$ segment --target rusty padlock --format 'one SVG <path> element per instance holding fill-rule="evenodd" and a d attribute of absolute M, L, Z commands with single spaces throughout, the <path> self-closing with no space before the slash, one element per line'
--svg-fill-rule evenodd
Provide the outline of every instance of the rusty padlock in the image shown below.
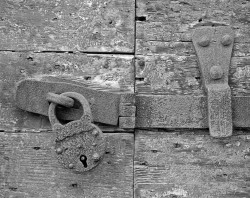
<path fill-rule="evenodd" d="M 62 96 L 66 96 L 78 101 L 82 105 L 83 111 L 82 117 L 78 120 L 72 121 L 64 125 L 60 123 L 56 116 L 56 103 L 51 103 L 49 107 L 49 119 L 52 126 L 53 131 L 56 132 L 56 143 L 55 148 L 57 155 L 58 161 L 66 168 L 71 169 L 77 172 L 84 172 L 89 170 L 97 166 L 103 157 L 105 150 L 105 139 L 103 134 L 99 127 L 92 123 L 93 120 L 91 110 L 88 102 L 85 97 L 78 93 L 74 92 L 66 92 L 61 94 Z"/>

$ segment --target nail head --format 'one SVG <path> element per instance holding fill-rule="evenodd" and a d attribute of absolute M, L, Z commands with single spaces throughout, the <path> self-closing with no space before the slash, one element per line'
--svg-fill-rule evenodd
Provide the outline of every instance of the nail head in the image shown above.
<path fill-rule="evenodd" d="M 225 35 L 223 36 L 221 41 L 222 45 L 227 46 L 231 44 L 232 43 L 232 39 L 230 35 Z"/>
<path fill-rule="evenodd" d="M 73 164 L 69 164 L 69 168 L 72 169 L 74 168 L 74 165 Z"/>
<path fill-rule="evenodd" d="M 92 133 L 94 136 L 98 136 L 99 135 L 99 131 L 95 129 Z"/>
<path fill-rule="evenodd" d="M 101 156 L 97 153 L 93 154 L 93 159 L 95 162 L 99 161 L 100 157 Z"/>
<path fill-rule="evenodd" d="M 199 45 L 203 47 L 207 47 L 210 43 L 210 39 L 206 36 L 203 36 L 198 42 Z"/>
<path fill-rule="evenodd" d="M 221 79 L 223 75 L 223 71 L 221 67 L 219 66 L 212 66 L 210 69 L 210 75 L 212 79 L 216 80 Z"/>
<path fill-rule="evenodd" d="M 63 152 L 62 148 L 57 148 L 56 151 L 57 154 L 61 154 Z"/>

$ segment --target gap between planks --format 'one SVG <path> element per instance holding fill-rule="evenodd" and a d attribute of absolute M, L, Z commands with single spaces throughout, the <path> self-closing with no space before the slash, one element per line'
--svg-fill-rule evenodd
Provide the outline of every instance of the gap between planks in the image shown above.
<path fill-rule="evenodd" d="M 107 55 L 134 55 L 135 57 L 135 52 L 130 53 L 128 52 L 99 52 L 83 51 L 42 51 L 26 50 L 0 50 L 0 52 L 8 52 L 25 53 L 29 53 L 27 52 L 34 53 L 61 53 L 78 54 L 76 53 L 88 54 Z"/>

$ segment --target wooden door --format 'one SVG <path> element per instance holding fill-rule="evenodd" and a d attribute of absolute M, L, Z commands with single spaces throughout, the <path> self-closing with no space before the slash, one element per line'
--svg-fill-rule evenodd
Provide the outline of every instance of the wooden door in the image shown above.
<path fill-rule="evenodd" d="M 112 127 L 102 128 L 106 137 L 107 147 L 104 159 L 96 168 L 83 174 L 77 174 L 61 167 L 56 158 L 54 150 L 54 135 L 47 117 L 24 111 L 16 107 L 14 96 L 16 83 L 20 80 L 28 78 L 38 78 L 44 75 L 56 76 L 94 84 L 104 88 L 119 89 L 134 92 L 139 96 L 172 95 L 206 96 L 204 90 L 195 52 L 191 39 L 192 33 L 199 24 L 215 22 L 220 24 L 231 25 L 236 35 L 230 69 L 229 82 L 233 96 L 249 96 L 249 24 L 248 15 L 250 3 L 246 0 L 231 1 L 227 0 L 135 0 L 31 0 L 1 0 L 0 5 L 0 88 L 1 92 L 0 103 L 0 198 L 48 198 L 53 197 L 92 198 L 96 197 L 115 198 L 209 198 L 241 198 L 250 197 L 250 142 L 249 129 L 235 128 L 232 137 L 221 139 L 211 138 L 207 129 L 178 129 L 149 127 L 136 127 L 133 131 L 118 130 Z"/>
<path fill-rule="evenodd" d="M 248 20 L 249 2 L 242 0 L 237 1 L 223 0 L 191 0 L 165 1 L 137 0 L 136 19 L 136 82 L 135 90 L 137 94 L 146 95 L 202 96 L 206 95 L 202 83 L 202 79 L 198 65 L 198 60 L 192 42 L 192 35 L 195 29 L 202 24 L 211 26 L 213 22 L 223 25 L 231 25 L 235 33 L 235 40 L 229 73 L 229 83 L 233 96 L 249 96 L 248 74 L 249 64 L 249 25 Z M 207 129 L 156 129 L 136 130 L 135 138 L 134 178 L 135 198 L 148 198 L 152 197 L 163 198 L 177 198 L 181 197 L 195 198 L 250 197 L 249 178 L 249 145 L 249 129 L 234 129 L 233 137 L 221 139 L 211 138 Z M 167 121 L 171 120 L 171 115 L 167 115 Z"/>
<path fill-rule="evenodd" d="M 55 137 L 47 117 L 23 111 L 16 107 L 14 98 L 15 86 L 18 81 L 27 78 L 38 78 L 43 75 L 48 75 L 80 80 L 98 85 L 103 88 L 121 88 L 125 90 L 134 90 L 134 26 L 135 4 L 133 0 L 113 0 L 109 1 L 97 0 L 90 1 L 80 0 L 39 1 L 35 0 L 19 1 L 8 0 L 0 1 L 1 35 L 0 43 L 1 91 L 0 126 L 1 130 L 0 137 L 1 152 L 0 159 L 1 168 L 0 179 L 0 197 L 7 198 L 19 198 L 80 197 L 125 197 L 129 198 L 133 196 L 133 169 L 134 133 L 115 132 L 106 128 L 105 133 L 107 144 L 105 158 L 99 166 L 85 174 L 76 174 L 62 168 L 58 163 L 54 149 L 55 144 L 54 139 Z"/>

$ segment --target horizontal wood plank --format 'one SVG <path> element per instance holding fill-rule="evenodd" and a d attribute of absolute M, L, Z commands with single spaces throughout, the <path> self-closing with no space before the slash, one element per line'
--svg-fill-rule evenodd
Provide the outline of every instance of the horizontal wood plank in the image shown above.
<path fill-rule="evenodd" d="M 25 112 L 19 109 L 15 105 L 15 100 L 14 96 L 16 83 L 20 80 L 33 77 L 39 77 L 44 75 L 48 75 L 78 82 L 82 82 L 88 84 L 95 85 L 95 87 L 108 88 L 112 90 L 120 89 L 134 92 L 134 57 L 129 55 L 99 55 L 79 53 L 74 54 L 66 53 L 34 53 L 4 52 L 0 52 L 0 60 L 1 58 L 0 67 L 1 68 L 0 75 L 0 88 L 1 92 L 0 103 L 0 129 L 10 130 L 23 129 L 33 129 L 38 130 L 45 128 L 49 128 L 48 120 L 45 117 Z"/>
<path fill-rule="evenodd" d="M 197 58 L 195 54 L 189 55 L 181 55 L 172 53 L 170 54 L 161 54 L 146 56 L 136 56 L 136 92 L 139 93 L 147 94 L 186 95 L 192 95 L 201 96 L 205 95 L 204 86 L 203 88 L 202 80 Z M 250 69 L 249 65 L 250 61 L 250 56 L 246 56 L 244 57 L 232 57 L 229 72 L 229 84 L 232 91 L 232 95 L 239 96 L 248 96 L 250 92 L 250 77 L 249 73 Z"/>
<path fill-rule="evenodd" d="M 229 25 L 233 30 L 235 34 L 235 41 L 232 54 L 232 62 L 230 68 L 229 83 L 231 87 L 233 95 L 249 95 L 249 77 L 248 73 L 249 67 L 249 48 L 250 37 L 249 32 L 250 28 L 249 23 L 249 2 L 245 0 L 234 1 L 224 0 L 213 1 L 213 0 L 204 1 L 196 0 L 178 0 L 174 1 L 156 0 L 138 0 L 136 3 L 136 53 L 137 57 L 136 72 L 136 92 L 145 94 L 196 95 L 201 96 L 205 94 L 201 81 L 200 73 L 197 62 L 198 62 L 192 42 L 192 35 L 195 29 L 201 26 L 206 25 L 210 26 L 215 25 Z"/>
<path fill-rule="evenodd" d="M 193 44 L 191 41 L 185 42 L 178 42 L 172 41 L 168 42 L 154 41 L 149 41 L 145 42 L 141 39 L 137 39 L 137 41 L 136 46 L 138 50 L 136 54 L 139 55 L 158 55 L 158 54 L 162 55 L 175 54 L 181 56 L 183 56 L 196 55 L 195 48 L 194 50 Z M 234 43 L 232 54 L 232 57 L 242 57 L 249 56 L 250 54 L 250 43 Z"/>
<path fill-rule="evenodd" d="M 81 0 L 62 0 L 58 1 L 50 0 L 45 1 L 29 0 L 25 0 L 18 1 L 9 0 L 0 2 L 0 50 L 21 50 L 44 51 L 65 51 L 112 52 L 121 52 L 132 53 L 134 50 L 134 26 L 135 4 L 134 0 L 112 0 L 110 1 L 96 0 L 85 1 Z"/>
<path fill-rule="evenodd" d="M 208 131 L 182 131 L 168 132 L 146 131 L 137 131 L 135 135 L 135 165 L 134 169 L 135 183 L 135 198 L 153 198 L 151 197 L 164 198 L 182 197 L 189 198 L 230 198 L 249 197 L 250 191 L 250 185 L 249 181 L 250 173 L 250 152 L 249 148 L 250 142 L 250 132 L 244 133 L 240 131 L 235 132 L 233 137 L 221 139 L 217 139 L 210 137 Z"/>
<path fill-rule="evenodd" d="M 136 39 L 142 39 L 146 42 L 147 41 L 191 41 L 191 36 L 194 29 L 202 24 L 207 23 L 212 21 L 222 25 L 231 25 L 235 31 L 236 37 L 236 42 L 250 42 L 249 29 L 249 2 L 246 0 L 229 1 L 231 0 L 220 0 L 216 1 L 212 0 L 178 0 L 174 1 L 166 0 L 138 0 L 136 3 L 136 18 L 137 20 Z"/>
<path fill-rule="evenodd" d="M 133 156 L 134 142 L 133 134 L 105 134 L 107 144 L 106 153 L 101 163 L 93 169 L 87 172 L 80 174 L 75 173 L 70 170 L 64 168 L 58 163 L 54 149 L 55 143 L 55 137 L 53 133 L 0 133 L 0 163 L 1 167 L 0 176 L 0 197 L 37 198 L 49 198 L 53 197 L 68 198 L 80 198 L 84 197 L 89 198 L 115 198 L 119 197 L 126 198 L 131 198 L 133 195 Z"/>

